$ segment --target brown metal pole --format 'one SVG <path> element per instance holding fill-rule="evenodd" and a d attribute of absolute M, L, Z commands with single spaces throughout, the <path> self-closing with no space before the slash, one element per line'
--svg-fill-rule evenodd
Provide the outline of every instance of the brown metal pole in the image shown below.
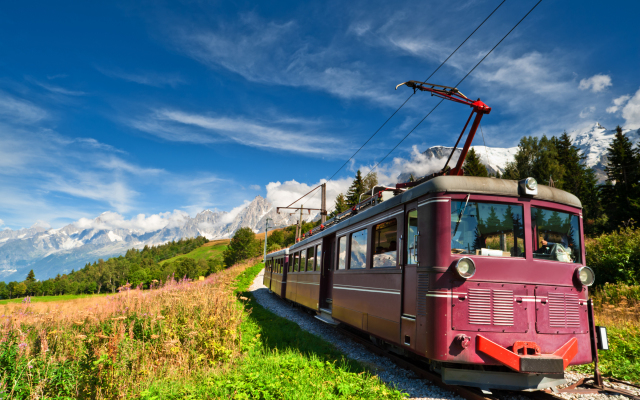
<path fill-rule="evenodd" d="M 303 207 L 301 204 L 300 209 L 299 217 L 298 230 L 298 234 L 299 234 L 298 238 L 302 239 L 302 213 Z"/>
<path fill-rule="evenodd" d="M 326 183 L 323 183 L 322 185 L 321 192 L 322 190 L 321 197 L 321 224 L 325 224 L 327 215 L 326 202 Z"/>

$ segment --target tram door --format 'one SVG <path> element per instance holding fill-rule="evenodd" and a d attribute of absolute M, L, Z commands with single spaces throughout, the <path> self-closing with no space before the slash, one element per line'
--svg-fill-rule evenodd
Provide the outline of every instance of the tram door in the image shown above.
<path fill-rule="evenodd" d="M 334 259 L 335 235 L 331 235 L 324 238 L 322 243 L 321 272 L 321 277 L 320 298 L 321 296 L 320 307 L 323 308 L 332 309 L 332 293 L 333 281 Z"/>
<path fill-rule="evenodd" d="M 416 318 L 417 286 L 418 249 L 420 234 L 418 230 L 418 205 L 416 201 L 405 205 L 404 219 L 402 237 L 402 247 L 400 262 L 400 267 L 402 270 L 402 294 L 401 333 L 400 342 L 406 346 L 415 349 L 416 341 Z"/>

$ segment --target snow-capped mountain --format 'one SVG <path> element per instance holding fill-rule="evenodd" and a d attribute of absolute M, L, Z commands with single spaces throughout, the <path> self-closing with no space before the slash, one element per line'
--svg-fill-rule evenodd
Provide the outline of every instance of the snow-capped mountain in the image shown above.
<path fill-rule="evenodd" d="M 604 181 L 606 177 L 604 170 L 607 160 L 607 150 L 615 135 L 615 129 L 608 129 L 596 122 L 592 127 L 584 131 L 574 131 L 569 134 L 573 142 L 582 152 L 586 157 L 585 161 L 587 166 L 594 169 L 600 182 Z M 488 172 L 493 174 L 497 171 L 503 172 L 507 163 L 513 161 L 519 147 L 501 148 L 478 146 L 471 146 L 479 156 L 481 161 L 487 168 Z M 452 147 L 438 146 L 432 146 L 422 153 L 423 157 L 422 164 L 433 166 L 426 174 L 436 172 L 442 168 L 452 151 Z M 623 133 L 635 144 L 640 143 L 640 130 L 623 129 Z M 448 166 L 455 167 L 462 149 L 457 148 Z M 405 172 L 398 176 L 399 182 L 406 182 L 410 177 L 410 172 Z"/>
<path fill-rule="evenodd" d="M 47 229 L 37 224 L 27 229 L 14 230 L 6 229 L 0 232 L 0 281 L 23 280 L 29 270 L 33 269 L 38 279 L 44 279 L 76 269 L 82 268 L 86 263 L 124 254 L 131 248 L 141 248 L 147 245 L 157 245 L 183 238 L 202 236 L 212 239 L 231 237 L 235 231 L 242 227 L 249 227 L 256 233 L 264 231 L 266 219 L 270 217 L 269 227 L 284 227 L 297 222 L 297 217 L 284 213 L 279 215 L 272 204 L 260 196 L 258 196 L 238 213 L 232 214 L 228 212 L 204 210 L 192 218 L 185 214 L 175 218 L 163 228 L 150 231 L 142 229 L 128 229 L 115 227 L 109 220 L 106 213 L 92 220 L 73 223 L 58 229 Z M 312 220 L 315 214 L 303 216 L 306 220 Z"/>

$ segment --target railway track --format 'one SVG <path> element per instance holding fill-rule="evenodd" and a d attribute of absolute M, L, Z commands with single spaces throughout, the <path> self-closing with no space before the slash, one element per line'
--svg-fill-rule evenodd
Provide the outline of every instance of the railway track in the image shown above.
<path fill-rule="evenodd" d="M 405 369 L 410 370 L 420 377 L 429 381 L 439 387 L 454 393 L 468 400 L 500 400 L 520 396 L 527 397 L 534 400 L 566 400 L 565 398 L 548 389 L 543 391 L 523 392 L 508 391 L 502 390 L 493 392 L 489 394 L 478 389 L 464 386 L 448 385 L 441 380 L 440 376 L 421 366 L 418 362 L 399 356 L 376 345 L 366 338 L 359 335 L 347 329 L 342 325 L 336 328 L 344 335 L 367 348 L 370 352 L 387 358 L 400 367 Z M 558 393 L 567 393 L 585 395 L 589 395 L 601 393 L 607 393 L 623 395 L 634 400 L 640 400 L 634 393 L 626 390 L 603 386 L 601 388 L 588 384 L 586 379 L 582 379 L 566 388 L 558 390 Z M 629 386 L 640 387 L 612 378 L 608 380 L 614 383 L 621 383 Z M 588 388 L 580 388 L 580 386 L 585 386 Z"/>

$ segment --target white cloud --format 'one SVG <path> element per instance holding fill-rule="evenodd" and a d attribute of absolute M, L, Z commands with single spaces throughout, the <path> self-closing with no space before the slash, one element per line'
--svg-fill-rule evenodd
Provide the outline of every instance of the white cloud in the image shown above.
<path fill-rule="evenodd" d="M 108 77 L 120 79 L 140 84 L 157 87 L 163 87 L 168 86 L 175 87 L 186 82 L 179 74 L 161 74 L 152 72 L 138 73 L 129 73 L 118 70 L 113 70 L 97 67 L 96 68 L 97 70 Z"/>
<path fill-rule="evenodd" d="M 0 226 L 4 225 L 4 222 L 1 218 L 0 221 Z"/>
<path fill-rule="evenodd" d="M 156 111 L 147 117 L 136 120 L 130 122 L 133 127 L 169 141 L 209 144 L 222 141 L 235 142 L 244 145 L 261 148 L 294 152 L 299 153 L 323 155 L 328 153 L 334 156 L 346 151 L 341 140 L 328 135 L 305 131 L 302 123 L 287 124 L 283 127 L 262 121 L 252 120 L 245 117 L 218 117 L 165 109 Z"/>
<path fill-rule="evenodd" d="M 601 74 L 597 74 L 587 79 L 582 79 L 579 84 L 579 89 L 583 90 L 587 90 L 591 89 L 592 92 L 598 92 L 602 91 L 608 87 L 612 85 L 610 76 Z"/>
<path fill-rule="evenodd" d="M 261 186 L 256 184 L 252 185 L 251 186 L 250 184 L 249 189 L 254 190 L 260 190 L 261 188 Z"/>
<path fill-rule="evenodd" d="M 250 204 L 250 201 L 246 200 L 244 200 L 243 204 L 234 208 L 229 212 L 223 215 L 220 219 L 219 223 L 222 225 L 226 224 L 231 223 L 240 212 Z"/>
<path fill-rule="evenodd" d="M 606 109 L 607 113 L 614 113 L 618 111 L 624 103 L 625 103 L 632 97 L 628 95 L 623 95 L 613 100 L 613 106 L 611 106 Z"/>
<path fill-rule="evenodd" d="M 586 118 L 590 116 L 595 112 L 596 108 L 595 106 L 588 106 L 590 107 L 586 107 L 580 112 L 579 117 L 582 118 Z"/>
<path fill-rule="evenodd" d="M 48 113 L 39 107 L 28 101 L 16 98 L 6 93 L 0 92 L 0 116 L 5 118 L 14 122 L 33 123 L 37 122 L 47 117 Z"/>
<path fill-rule="evenodd" d="M 203 64 L 215 69 L 223 68 L 240 75 L 247 81 L 296 87 L 305 87 L 326 92 L 344 99 L 363 99 L 387 105 L 396 103 L 397 95 L 389 90 L 383 90 L 379 80 L 372 79 L 372 70 L 356 60 L 348 61 L 350 49 L 344 47 L 311 43 L 295 21 L 280 23 L 266 21 L 252 14 L 241 16 L 238 22 L 232 23 L 226 22 L 218 23 L 218 29 L 185 27 L 172 31 L 171 36 L 177 50 L 183 52 Z"/>
<path fill-rule="evenodd" d="M 81 96 L 87 93 L 80 91 L 70 90 L 65 88 L 44 83 L 37 81 L 38 80 L 29 79 L 30 81 L 39 86 L 53 93 L 71 96 Z"/>
<path fill-rule="evenodd" d="M 627 103 L 622 110 L 622 117 L 626 120 L 625 127 L 631 129 L 636 129 L 640 128 L 640 88 L 631 99 Z"/>
<path fill-rule="evenodd" d="M 38 220 L 31 226 L 34 227 L 39 227 L 44 229 L 47 230 L 51 228 L 51 225 L 45 221 L 39 220 Z"/>
<path fill-rule="evenodd" d="M 142 233 L 151 232 L 166 228 L 173 228 L 183 226 L 186 219 L 190 217 L 185 211 L 175 210 L 173 212 L 169 212 L 150 215 L 140 214 L 130 219 L 124 218 L 121 214 L 113 212 L 107 212 L 103 213 L 96 219 L 81 218 L 77 221 L 73 222 L 73 225 L 80 229 L 96 229 L 100 230 L 127 229 Z"/>
<path fill-rule="evenodd" d="M 266 197 L 269 201 L 277 207 L 285 207 L 304 195 L 316 186 L 327 181 L 323 179 L 318 182 L 313 184 L 300 183 L 294 180 L 287 181 L 283 183 L 279 182 L 271 182 L 266 185 L 267 192 Z M 327 208 L 331 209 L 338 194 L 346 192 L 352 181 L 350 178 L 342 178 L 327 183 Z M 321 198 L 320 187 L 316 191 L 299 202 L 292 205 L 294 207 L 302 205 L 309 208 L 315 208 L 319 209 L 321 206 Z M 283 209 L 280 213 L 295 212 L 295 210 L 284 211 Z"/>

